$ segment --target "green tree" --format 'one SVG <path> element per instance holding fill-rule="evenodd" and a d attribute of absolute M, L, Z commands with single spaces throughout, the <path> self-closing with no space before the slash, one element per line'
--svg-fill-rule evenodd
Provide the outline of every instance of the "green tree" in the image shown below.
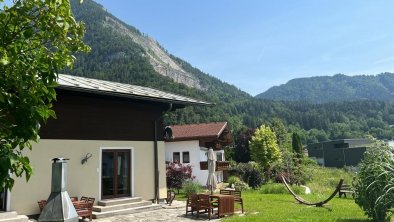
<path fill-rule="evenodd" d="M 269 179 L 269 175 L 271 167 L 276 163 L 280 163 L 282 156 L 278 145 L 276 141 L 276 137 L 272 130 L 267 126 L 263 125 L 259 127 L 261 128 L 257 128 L 249 143 L 251 155 L 252 160 L 260 164 L 263 168 L 266 173 L 266 179 Z"/>
<path fill-rule="evenodd" d="M 284 149 L 288 140 L 287 131 L 287 130 L 282 120 L 278 118 L 273 118 L 269 124 L 271 129 L 275 134 L 278 146 L 282 149 Z"/>
<path fill-rule="evenodd" d="M 38 141 L 40 124 L 45 122 L 49 117 L 55 117 L 51 102 L 57 97 L 54 89 L 56 85 L 57 71 L 66 67 L 71 67 L 75 59 L 72 53 L 80 51 L 88 51 L 89 47 L 83 43 L 84 25 L 75 21 L 71 12 L 69 0 L 14 0 L 13 5 L 2 4 L 3 8 L 0 11 L 0 121 L 0 186 L 12 189 L 14 181 L 12 175 L 20 177 L 24 174 L 27 181 L 33 172 L 28 157 L 23 155 L 22 151 L 26 148 L 32 149 L 31 141 Z"/>
<path fill-rule="evenodd" d="M 235 139 L 234 158 L 236 162 L 239 162 L 246 163 L 250 161 L 251 161 L 250 150 L 249 145 L 249 141 L 251 140 L 253 133 L 254 135 L 254 130 L 249 128 L 250 129 L 245 129 L 240 132 L 236 134 Z"/>
<path fill-rule="evenodd" d="M 389 221 L 390 210 L 394 205 L 394 156 L 390 148 L 382 141 L 372 139 L 374 143 L 373 147 L 368 148 L 364 155 L 364 158 L 360 164 L 360 171 L 353 183 L 355 191 L 355 202 L 364 210 L 366 215 L 376 221 Z"/>
<path fill-rule="evenodd" d="M 300 137 L 295 131 L 292 135 L 292 148 L 294 153 L 295 153 L 297 158 L 302 158 L 303 156 L 303 149 Z"/>

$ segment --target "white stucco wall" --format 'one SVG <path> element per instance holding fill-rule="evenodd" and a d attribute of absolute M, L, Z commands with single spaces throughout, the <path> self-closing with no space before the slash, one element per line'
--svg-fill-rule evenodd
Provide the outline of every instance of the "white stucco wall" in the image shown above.
<path fill-rule="evenodd" d="M 37 201 L 48 198 L 51 190 L 51 159 L 55 157 L 66 157 L 71 159 L 68 162 L 68 173 L 67 190 L 70 196 L 84 196 L 93 197 L 97 200 L 101 200 L 101 165 L 100 160 L 101 154 L 101 150 L 106 148 L 119 149 L 130 149 L 132 157 L 131 171 L 132 175 L 131 188 L 132 196 L 142 197 L 144 200 L 154 199 L 154 146 L 153 141 L 101 141 L 79 140 L 47 140 L 43 139 L 38 144 L 34 144 L 32 152 L 27 150 L 25 154 L 29 156 L 34 173 L 27 184 L 25 178 L 15 178 L 15 184 L 10 196 L 10 211 L 16 211 L 20 214 L 30 215 L 39 213 Z M 158 142 L 159 160 L 159 178 L 160 198 L 166 198 L 166 192 L 165 162 L 164 142 Z M 81 160 L 87 153 L 91 153 L 92 156 L 85 164 L 81 165 Z"/>
<path fill-rule="evenodd" d="M 181 163 L 183 163 L 182 156 L 182 152 L 189 152 L 190 156 L 190 161 L 189 165 L 191 165 L 193 169 L 192 173 L 195 177 L 195 181 L 199 183 L 204 186 L 206 185 L 208 174 L 208 170 L 200 170 L 200 161 L 207 161 L 206 151 L 209 149 L 199 146 L 199 140 L 194 140 L 190 141 L 166 142 L 165 145 L 165 161 L 173 162 L 173 152 L 179 152 L 181 157 Z M 217 171 L 218 182 L 222 182 L 223 178 L 223 171 Z M 214 151 L 216 152 L 222 153 L 223 157 L 223 161 L 225 161 L 224 156 L 224 149 L 219 151 Z"/>

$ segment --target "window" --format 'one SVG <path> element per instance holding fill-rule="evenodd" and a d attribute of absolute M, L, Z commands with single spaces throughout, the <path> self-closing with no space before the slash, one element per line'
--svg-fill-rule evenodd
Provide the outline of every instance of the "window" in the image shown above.
<path fill-rule="evenodd" d="M 173 152 L 173 162 L 181 163 L 180 162 L 180 152 Z"/>
<path fill-rule="evenodd" d="M 189 152 L 182 152 L 183 157 L 182 155 L 183 163 L 190 163 L 190 157 Z"/>
<path fill-rule="evenodd" d="M 218 153 L 216 154 L 217 156 L 217 161 L 223 161 L 223 160 L 222 156 L 223 157 L 222 153 Z"/>

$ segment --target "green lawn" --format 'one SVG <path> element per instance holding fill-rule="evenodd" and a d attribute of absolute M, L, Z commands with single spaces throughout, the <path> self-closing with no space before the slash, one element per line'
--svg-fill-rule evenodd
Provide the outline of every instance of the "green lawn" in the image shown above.
<path fill-rule="evenodd" d="M 345 198 L 334 197 L 325 207 L 314 207 L 298 204 L 291 195 L 284 191 L 283 194 L 264 194 L 259 190 L 250 190 L 241 192 L 244 202 L 245 215 L 236 215 L 224 218 L 224 221 L 245 221 L 268 222 L 297 221 L 301 222 L 316 221 L 356 222 L 361 221 L 370 221 L 364 214 L 364 213 L 354 201 L 351 197 Z M 347 184 L 351 184 L 353 178 L 352 174 L 342 169 L 333 169 L 314 166 L 310 166 L 307 170 L 312 177 L 306 185 L 311 188 L 313 194 L 305 195 L 300 195 L 306 200 L 312 202 L 316 202 L 324 200 L 329 197 L 334 190 L 338 183 L 340 178 L 343 178 Z M 176 200 L 187 200 L 182 189 L 180 194 L 176 196 Z M 391 216 L 391 222 L 394 222 L 394 216 Z M 263 186 L 272 186 L 269 184 Z M 236 208 L 240 208 L 238 204 Z"/>
<path fill-rule="evenodd" d="M 309 221 L 329 221 L 346 222 L 369 221 L 362 211 L 352 198 L 341 198 L 335 197 L 324 207 L 314 207 L 298 204 L 290 194 L 263 194 L 256 190 L 251 190 L 242 192 L 244 203 L 244 207 L 246 212 L 246 216 L 235 216 L 226 218 L 225 221 L 274 221 L 298 221 L 302 222 Z M 352 184 L 353 175 L 341 169 L 336 169 L 324 168 L 316 166 L 311 166 L 306 170 L 314 177 L 306 185 L 311 189 L 313 194 L 306 195 L 302 195 L 303 198 L 311 202 L 316 202 L 324 200 L 334 191 L 336 186 L 341 178 L 345 179 L 345 183 Z"/>
<path fill-rule="evenodd" d="M 296 203 L 292 196 L 288 194 L 262 194 L 257 191 L 243 191 L 244 207 L 246 212 L 246 216 L 234 216 L 226 218 L 225 221 L 285 221 L 298 221 L 302 222 L 309 221 L 341 221 L 345 222 L 368 221 L 366 217 L 363 215 L 363 211 L 355 204 L 353 199 L 349 198 L 340 198 L 336 197 L 330 201 L 326 207 L 312 207 Z M 308 200 L 319 200 L 327 198 L 320 195 L 304 195 L 303 197 Z"/>

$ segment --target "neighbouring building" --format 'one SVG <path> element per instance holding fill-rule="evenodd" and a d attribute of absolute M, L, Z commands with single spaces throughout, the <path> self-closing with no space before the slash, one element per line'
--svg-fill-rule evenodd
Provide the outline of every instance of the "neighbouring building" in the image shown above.
<path fill-rule="evenodd" d="M 335 140 L 316 143 L 308 144 L 307 148 L 309 157 L 316 159 L 318 163 L 324 166 L 329 167 L 335 167 L 354 166 L 361 162 L 363 155 L 367 147 L 371 146 L 371 141 L 367 139 L 342 139 L 338 140 Z"/>
<path fill-rule="evenodd" d="M 166 197 L 165 152 L 165 146 L 163 136 L 163 123 L 162 118 L 164 113 L 191 105 L 210 105 L 208 103 L 190 98 L 145 87 L 66 75 L 59 75 L 57 91 L 57 100 L 54 105 L 57 117 L 48 121 L 41 129 L 40 134 L 41 140 L 33 145 L 33 149 L 24 153 L 29 156 L 34 173 L 27 183 L 24 178 L 16 178 L 15 184 L 11 192 L 0 194 L 2 206 L 0 210 L 13 211 L 23 214 L 30 215 L 39 213 L 37 201 L 48 198 L 51 190 L 51 159 L 55 157 L 68 157 L 68 176 L 67 189 L 70 196 L 85 196 L 94 197 L 98 201 L 122 197 L 140 197 L 145 200 L 158 200 Z"/>
<path fill-rule="evenodd" d="M 388 146 L 390 146 L 393 150 L 394 148 L 394 140 L 390 140 L 386 142 Z"/>
<path fill-rule="evenodd" d="M 206 185 L 208 175 L 207 154 L 208 149 L 212 147 L 217 156 L 216 173 L 218 182 L 223 182 L 223 171 L 229 168 L 229 162 L 225 161 L 224 148 L 229 145 L 233 144 L 233 136 L 227 122 L 215 122 L 213 123 L 208 123 L 184 125 L 176 125 L 170 126 L 172 133 L 172 137 L 167 139 L 165 143 L 165 158 L 166 162 L 178 162 L 184 164 L 190 164 L 193 170 L 192 173 L 196 178 L 194 179 L 204 186 Z"/>

